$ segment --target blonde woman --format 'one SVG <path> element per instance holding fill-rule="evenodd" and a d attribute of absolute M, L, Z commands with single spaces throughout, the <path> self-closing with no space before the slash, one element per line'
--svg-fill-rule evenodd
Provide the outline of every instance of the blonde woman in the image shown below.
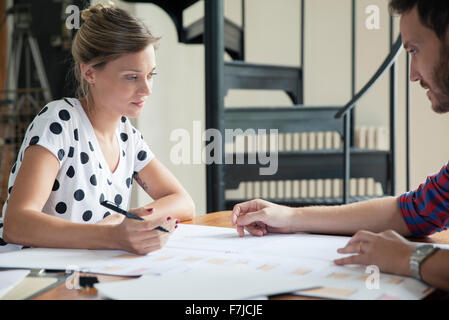
<path fill-rule="evenodd" d="M 79 83 L 78 98 L 66 98 L 48 103 L 33 120 L 29 127 L 10 175 L 8 200 L 3 209 L 4 224 L 0 251 L 16 249 L 21 246 L 102 249 L 120 249 L 139 254 L 145 254 L 162 247 L 177 226 L 178 221 L 191 219 L 194 215 L 194 205 L 192 199 L 172 174 L 154 156 L 139 131 L 132 126 L 129 119 L 138 117 L 151 93 L 156 68 L 155 49 L 158 39 L 152 35 L 144 24 L 126 12 L 110 3 L 96 5 L 82 12 L 83 24 L 75 36 L 72 47 L 74 62 L 74 73 Z M 149 205 L 129 211 L 144 219 L 141 221 L 127 218 L 103 206 L 101 202 L 108 201 L 124 210 L 128 209 L 133 179 L 155 200 Z M 155 229 L 159 225 L 171 231 L 167 233 Z"/>

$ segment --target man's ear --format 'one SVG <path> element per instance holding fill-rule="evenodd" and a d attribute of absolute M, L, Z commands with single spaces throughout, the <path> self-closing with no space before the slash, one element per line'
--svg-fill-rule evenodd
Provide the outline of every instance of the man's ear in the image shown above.
<path fill-rule="evenodd" d="M 84 64 L 80 64 L 81 74 L 82 76 L 88 83 L 93 84 L 95 83 L 95 72 L 94 68 L 90 65 Z"/>

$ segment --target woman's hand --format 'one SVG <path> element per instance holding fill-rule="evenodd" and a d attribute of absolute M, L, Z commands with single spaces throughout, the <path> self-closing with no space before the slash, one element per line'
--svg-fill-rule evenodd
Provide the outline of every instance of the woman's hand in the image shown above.
<path fill-rule="evenodd" d="M 168 240 L 170 236 L 177 227 L 178 221 L 167 216 L 152 216 L 153 209 L 138 208 L 132 210 L 132 213 L 143 218 L 143 221 L 134 219 L 126 218 L 120 223 L 114 226 L 114 241 L 116 242 L 119 249 L 124 250 L 141 255 L 147 254 L 151 252 L 162 248 Z M 154 229 L 158 226 L 161 226 L 169 231 L 168 233 Z"/>
<path fill-rule="evenodd" d="M 102 225 L 116 225 L 121 223 L 125 217 L 124 215 L 117 213 L 109 215 L 107 217 L 97 222 L 97 224 Z"/>
<path fill-rule="evenodd" d="M 374 233 L 366 231 L 359 231 L 349 241 L 344 248 L 338 249 L 338 252 L 344 254 L 356 253 L 357 254 L 344 258 L 335 260 L 334 263 L 338 265 L 356 264 L 365 265 L 375 265 L 383 272 L 396 274 L 400 275 L 411 276 L 409 264 L 410 257 L 415 246 L 414 244 L 408 241 L 393 230 L 389 230 L 381 233 Z"/>
<path fill-rule="evenodd" d="M 262 236 L 269 232 L 278 233 L 291 233 L 295 231 L 291 228 L 294 217 L 293 209 L 286 206 L 277 205 L 261 199 L 257 199 L 235 205 L 231 217 L 231 224 L 237 226 L 237 230 L 240 236 L 244 236 L 244 228 L 253 235 Z"/>

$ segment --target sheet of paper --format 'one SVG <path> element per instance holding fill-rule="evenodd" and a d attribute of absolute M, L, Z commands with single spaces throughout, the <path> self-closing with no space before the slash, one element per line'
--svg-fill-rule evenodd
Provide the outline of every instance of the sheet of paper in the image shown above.
<path fill-rule="evenodd" d="M 0 271 L 0 298 L 4 296 L 6 294 L 23 280 L 30 272 L 30 270 L 9 270 L 5 271 Z"/>
<path fill-rule="evenodd" d="M 332 266 L 319 270 L 313 274 L 315 278 L 320 279 L 320 287 L 295 293 L 299 295 L 337 299 L 360 300 L 385 300 L 389 299 L 398 300 L 417 300 L 423 298 L 432 291 L 432 288 L 421 282 L 412 278 L 383 273 L 375 274 L 374 269 L 361 266 Z"/>
<path fill-rule="evenodd" d="M 265 282 L 280 276 L 288 277 L 293 281 L 304 281 L 315 286 L 313 290 L 303 291 L 297 294 L 342 299 L 419 299 L 425 296 L 432 288 L 413 279 L 397 277 L 380 273 L 380 289 L 370 289 L 366 281 L 368 275 L 365 267 L 345 266 L 347 267 L 336 266 L 332 260 L 345 256 L 337 253 L 337 249 L 346 245 L 350 238 L 346 237 L 306 234 L 290 234 L 286 235 L 272 234 L 262 237 L 246 236 L 240 239 L 235 229 L 189 225 L 181 225 L 163 248 L 144 256 L 140 256 L 117 250 L 87 250 L 35 248 L 0 254 L 0 267 L 33 268 L 41 268 L 61 270 L 78 270 L 95 273 L 128 276 L 154 276 L 163 277 L 195 272 L 200 269 L 206 270 L 218 267 L 229 268 L 241 266 L 258 274 Z M 441 245 L 444 249 L 449 246 Z M 259 296 L 267 293 L 260 292 Z"/>
<path fill-rule="evenodd" d="M 181 225 L 162 249 L 151 253 L 145 256 L 140 256 L 117 250 L 91 250 L 69 249 L 35 248 L 0 254 L 0 267 L 19 268 L 44 268 L 50 270 L 80 270 L 113 275 L 134 276 L 148 273 L 159 274 L 174 271 L 194 265 L 217 263 L 223 259 L 229 263 L 240 258 L 236 255 L 245 255 L 248 261 L 258 260 L 259 257 L 273 257 L 269 259 L 265 258 L 265 264 L 275 260 L 282 264 L 283 259 L 297 258 L 302 260 L 309 259 L 309 268 L 313 268 L 314 264 L 329 263 L 337 256 L 336 249 L 345 244 L 349 237 L 338 237 L 314 235 L 283 235 L 271 234 L 264 237 L 255 237 L 248 235 L 240 239 L 235 229 L 189 225 Z"/>
<path fill-rule="evenodd" d="M 278 275 L 267 277 L 263 271 L 256 271 L 243 265 L 235 266 L 214 266 L 160 276 L 146 275 L 138 279 L 132 280 L 94 284 L 100 294 L 112 299 L 137 300 L 234 300 L 256 298 L 262 295 L 270 295 L 291 292 L 299 288 L 307 288 L 313 285 L 304 278 L 295 280 L 288 276 Z"/>

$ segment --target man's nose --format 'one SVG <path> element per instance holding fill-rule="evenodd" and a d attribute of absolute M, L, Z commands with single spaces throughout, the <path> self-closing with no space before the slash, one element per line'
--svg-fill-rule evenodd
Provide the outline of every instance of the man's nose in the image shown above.
<path fill-rule="evenodd" d="M 413 57 L 411 62 L 410 69 L 410 81 L 415 82 L 420 80 L 421 78 L 420 74 L 417 69 L 413 59 Z"/>

